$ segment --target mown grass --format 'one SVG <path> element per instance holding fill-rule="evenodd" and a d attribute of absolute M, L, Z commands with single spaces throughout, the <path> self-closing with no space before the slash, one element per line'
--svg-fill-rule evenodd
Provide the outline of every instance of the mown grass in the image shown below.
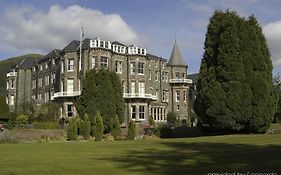
<path fill-rule="evenodd" d="M 167 139 L 148 141 L 126 141 L 104 142 L 54 142 L 42 144 L 31 143 L 19 144 L 0 144 L 0 174 L 26 174 L 30 175 L 35 174 L 49 174 L 53 175 L 60 174 L 65 174 L 69 175 L 76 174 L 148 174 L 189 174 L 193 175 L 220 172 L 252 172 L 270 172 L 281 173 L 281 135 L 275 134 L 273 135 L 243 135 L 206 137 L 182 139 Z"/>

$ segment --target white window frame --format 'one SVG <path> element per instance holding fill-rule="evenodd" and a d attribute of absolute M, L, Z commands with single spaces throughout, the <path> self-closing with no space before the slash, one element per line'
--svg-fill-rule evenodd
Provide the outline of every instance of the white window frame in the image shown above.
<path fill-rule="evenodd" d="M 105 56 L 101 56 L 100 63 L 100 67 L 103 69 L 108 69 L 108 60 L 109 58 Z M 106 59 L 106 62 L 103 60 Z"/>
<path fill-rule="evenodd" d="M 122 74 L 122 72 L 123 62 L 121 61 L 116 61 L 116 73 L 121 74 Z"/>
<path fill-rule="evenodd" d="M 144 96 L 145 94 L 145 82 L 139 82 L 139 94 Z"/>
<path fill-rule="evenodd" d="M 134 62 L 130 62 L 130 73 L 131 75 L 135 75 L 136 71 L 136 63 Z"/>
<path fill-rule="evenodd" d="M 145 63 L 141 62 L 138 62 L 138 74 L 140 75 L 144 75 L 145 71 Z M 143 66 L 140 66 L 141 65 Z"/>
<path fill-rule="evenodd" d="M 135 82 L 131 82 L 131 93 L 134 94 L 136 93 L 135 88 L 136 90 L 135 86 L 136 88 L 136 83 Z"/>
<path fill-rule="evenodd" d="M 74 70 L 74 58 L 68 58 L 67 61 L 67 71 L 69 72 L 73 72 Z"/>
<path fill-rule="evenodd" d="M 11 82 L 10 89 L 14 89 L 15 87 L 15 80 L 13 79 L 11 79 Z"/>
<path fill-rule="evenodd" d="M 72 78 L 68 78 L 67 81 L 67 92 L 73 92 L 74 90 L 74 79 Z"/>
<path fill-rule="evenodd" d="M 145 120 L 145 106 L 144 105 L 140 105 L 139 108 L 139 120 Z"/>
<path fill-rule="evenodd" d="M 92 56 L 92 61 L 91 59 L 92 63 L 91 66 L 92 64 L 92 69 L 96 68 L 96 59 L 97 57 L 96 56 Z"/>
<path fill-rule="evenodd" d="M 66 106 L 66 115 L 67 117 L 73 117 L 74 116 L 74 105 L 73 104 L 67 104 L 67 106 Z M 71 113 L 72 115 L 70 115 Z M 69 109 L 71 109 L 69 110 Z M 70 108 L 69 108 L 70 107 Z"/>
<path fill-rule="evenodd" d="M 132 120 L 136 120 L 136 105 L 131 105 L 131 118 Z M 133 114 L 134 114 L 135 115 L 133 115 Z M 134 119 L 133 117 L 134 116 Z"/>
<path fill-rule="evenodd" d="M 15 104 L 14 101 L 15 103 L 14 98 L 16 96 L 12 95 L 10 97 L 10 105 L 14 105 Z"/>
<path fill-rule="evenodd" d="M 178 90 L 176 90 L 175 97 L 175 101 L 178 102 L 180 101 L 180 91 Z"/>

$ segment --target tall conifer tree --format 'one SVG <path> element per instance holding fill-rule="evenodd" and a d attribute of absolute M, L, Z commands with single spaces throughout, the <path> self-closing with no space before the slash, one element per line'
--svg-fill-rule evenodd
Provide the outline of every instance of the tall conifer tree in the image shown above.
<path fill-rule="evenodd" d="M 198 82 L 198 93 L 194 108 L 204 124 L 214 130 L 225 132 L 238 132 L 242 131 L 255 132 L 264 132 L 268 127 L 273 114 L 272 83 L 272 66 L 264 37 L 261 29 L 254 18 L 250 16 L 249 20 L 239 17 L 236 13 L 227 10 L 226 12 L 216 11 L 211 18 L 209 23 L 205 41 L 205 50 L 201 64 Z"/>

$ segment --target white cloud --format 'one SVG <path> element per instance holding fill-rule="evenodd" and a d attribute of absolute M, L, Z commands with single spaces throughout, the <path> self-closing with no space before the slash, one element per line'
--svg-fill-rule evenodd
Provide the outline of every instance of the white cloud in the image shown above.
<path fill-rule="evenodd" d="M 268 24 L 263 27 L 263 30 L 271 53 L 271 57 L 273 64 L 275 68 L 278 67 L 280 68 L 281 66 L 281 20 L 280 20 Z"/>
<path fill-rule="evenodd" d="M 0 51 L 10 52 L 11 53 L 20 54 L 33 51 L 37 51 L 45 53 L 54 48 L 62 49 L 65 46 L 72 40 L 79 39 L 80 31 L 80 25 L 82 24 L 84 28 L 85 37 L 99 37 L 108 40 L 117 40 L 129 44 L 135 43 L 137 44 L 141 43 L 140 39 L 134 30 L 117 14 L 105 14 L 100 11 L 86 8 L 74 5 L 64 8 L 57 5 L 51 6 L 47 12 L 40 11 L 31 6 L 9 7 L 1 14 L 0 21 L 1 26 L 0 31 Z"/>

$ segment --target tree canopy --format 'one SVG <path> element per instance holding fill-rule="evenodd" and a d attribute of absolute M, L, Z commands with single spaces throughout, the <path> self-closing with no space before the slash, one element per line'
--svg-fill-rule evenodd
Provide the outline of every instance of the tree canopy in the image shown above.
<path fill-rule="evenodd" d="M 268 48 L 262 30 L 254 16 L 251 16 L 247 19 L 242 18 L 234 12 L 229 10 L 225 11 L 215 11 L 209 22 L 204 47 L 205 51 L 202 59 L 198 81 L 198 94 L 195 103 L 195 109 L 203 124 L 212 129 L 217 131 L 230 132 L 247 132 L 262 133 L 269 127 L 274 114 L 275 106 L 272 79 L 272 65 Z"/>
<path fill-rule="evenodd" d="M 79 116 L 84 116 L 85 113 L 87 113 L 91 122 L 93 123 L 93 119 L 97 112 L 99 111 L 103 119 L 103 122 L 105 126 L 106 130 L 108 130 L 110 125 L 111 118 L 118 116 L 120 122 L 124 121 L 123 120 L 124 114 L 124 102 L 122 88 L 120 80 L 117 74 L 113 72 L 106 70 L 100 70 L 98 71 L 92 70 L 86 73 L 85 77 L 83 81 L 83 89 L 82 93 L 77 102 L 76 106 L 78 110 Z"/>

